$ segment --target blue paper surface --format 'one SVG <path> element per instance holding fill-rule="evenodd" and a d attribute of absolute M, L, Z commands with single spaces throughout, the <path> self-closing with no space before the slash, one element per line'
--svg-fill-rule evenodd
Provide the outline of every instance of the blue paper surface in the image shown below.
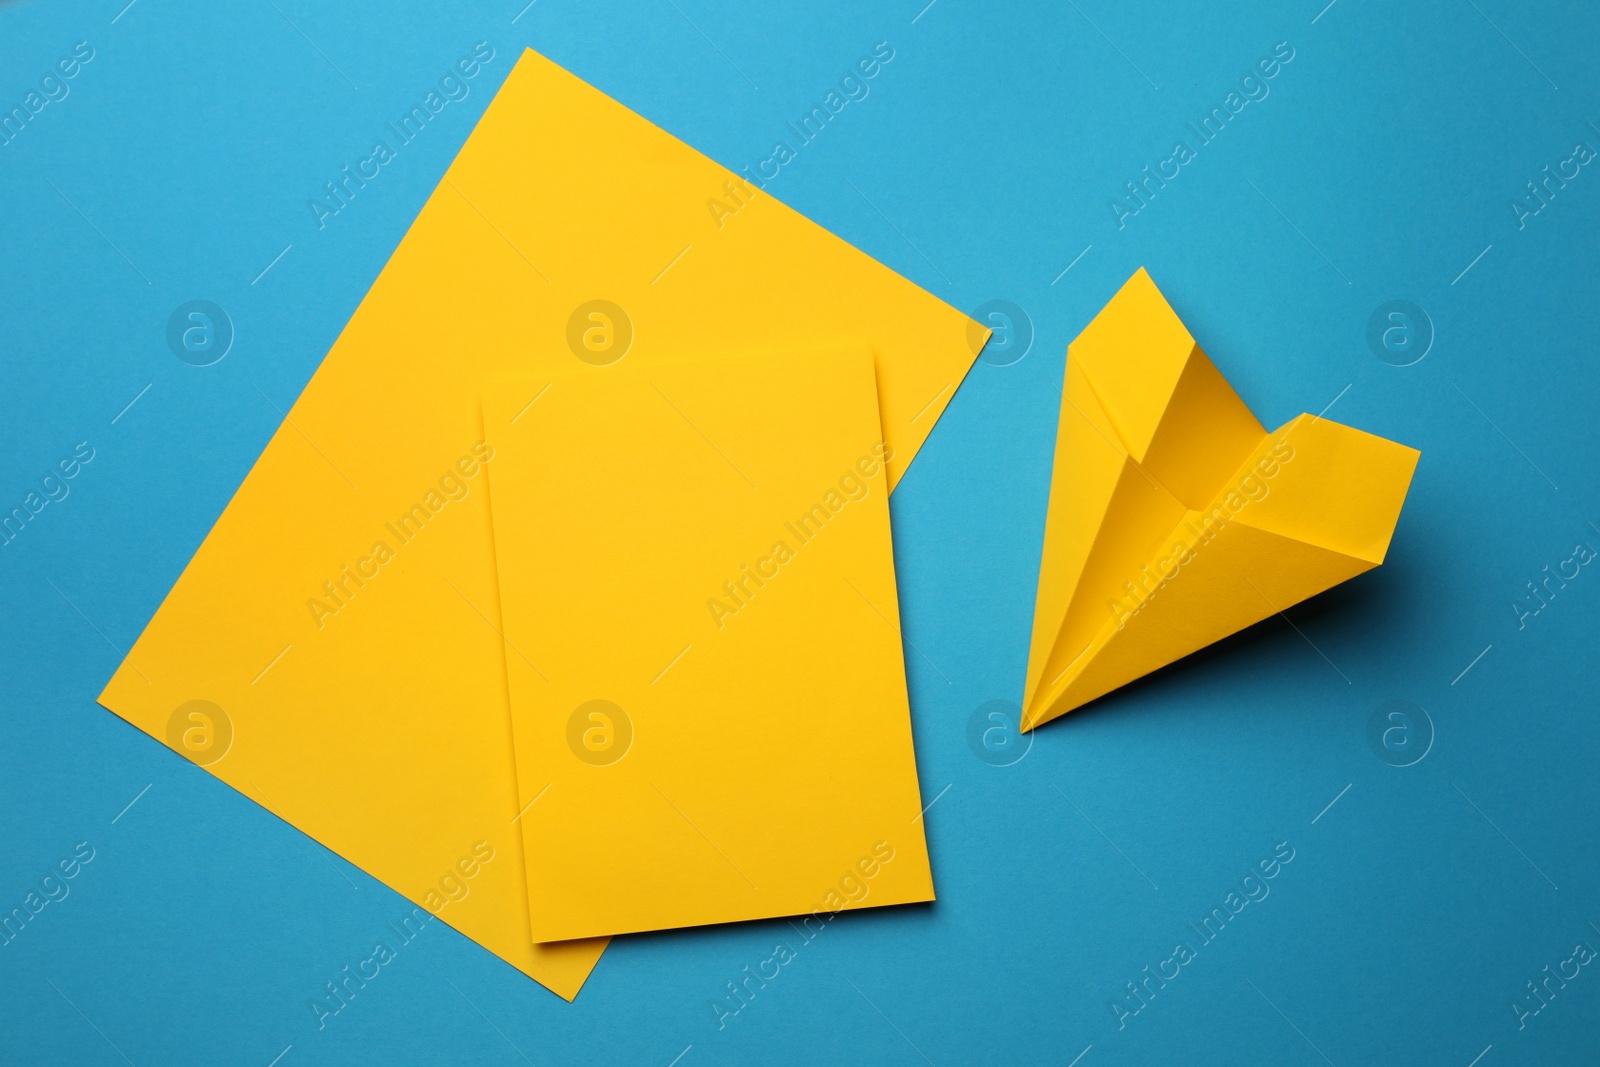
<path fill-rule="evenodd" d="M 0 916 L 0 1059 L 20 1063 L 1002 1063 L 1539 1063 L 1584 1061 L 1600 1036 L 1600 980 L 1584 958 L 1600 946 L 1595 628 L 1600 612 L 1595 343 L 1600 190 L 1600 17 L 1586 5 L 1498 0 L 1144 5 L 1001 3 L 742 5 L 686 0 L 331 7 L 298 1 L 0 5 L 1 510 L 22 509 L 1 546 Z M 310 1003 L 395 935 L 406 901 L 93 703 L 387 259 L 524 46 L 534 47 L 733 169 L 770 174 L 777 141 L 793 149 L 766 189 L 930 290 L 1002 327 L 896 493 L 892 509 L 918 754 L 938 903 L 843 916 L 809 942 L 781 921 L 617 940 L 569 1006 L 435 920 L 320 1025 Z M 1386 566 L 1018 741 L 1003 725 L 1022 688 L 1066 343 L 1141 264 L 1264 424 L 1315 411 L 1423 450 Z M 431 91 L 448 101 L 336 214 L 310 207 Z M 808 143 L 790 127 L 836 88 L 852 100 Z M 498 57 L 460 90 L 440 82 L 481 41 Z M 862 90 L 840 81 L 882 42 L 894 56 Z"/>

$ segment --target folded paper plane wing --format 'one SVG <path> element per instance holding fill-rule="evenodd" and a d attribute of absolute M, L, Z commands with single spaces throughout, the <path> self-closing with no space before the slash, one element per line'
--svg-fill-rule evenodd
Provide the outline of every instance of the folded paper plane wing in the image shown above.
<path fill-rule="evenodd" d="M 1069 347 L 1024 702 L 1023 727 L 1030 729 L 1382 563 L 1419 455 L 1416 450 L 1314 416 L 1302 415 L 1270 434 L 1257 421 L 1180 321 L 1143 268 L 1139 270 Z"/>

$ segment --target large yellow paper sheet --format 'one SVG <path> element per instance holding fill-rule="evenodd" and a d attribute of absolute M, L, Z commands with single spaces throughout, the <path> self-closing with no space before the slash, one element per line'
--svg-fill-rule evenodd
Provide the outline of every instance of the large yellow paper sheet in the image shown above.
<path fill-rule="evenodd" d="M 1139 269 L 1069 347 L 1022 719 L 1027 730 L 1382 563 L 1419 456 L 1414 449 L 1306 414 L 1268 435 L 1190 334 L 1145 271 Z"/>
<path fill-rule="evenodd" d="M 642 361 L 497 390 L 485 403 L 486 431 L 496 456 L 490 479 L 518 768 L 533 937 L 555 940 L 931 900 L 933 895 L 911 737 L 876 390 L 869 352 L 808 356 L 803 374 L 793 374 L 793 360 L 752 358 L 666 365 Z"/>
<path fill-rule="evenodd" d="M 970 319 L 759 191 L 736 185 L 746 205 L 719 230 L 706 202 L 738 179 L 723 168 L 532 51 L 524 54 L 334 346 L 99 701 L 564 997 L 573 998 L 604 947 L 600 941 L 538 947 L 531 938 L 490 523 L 479 395 L 486 382 L 624 356 L 631 337 L 663 361 L 673 356 L 860 341 L 874 352 L 892 485 L 921 444 L 974 358 Z"/>

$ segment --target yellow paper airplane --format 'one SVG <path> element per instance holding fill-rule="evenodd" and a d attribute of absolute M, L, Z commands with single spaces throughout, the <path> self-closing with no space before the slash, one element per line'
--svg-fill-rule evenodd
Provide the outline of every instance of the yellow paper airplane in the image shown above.
<path fill-rule="evenodd" d="M 1269 435 L 1206 356 L 1142 267 L 1069 346 L 1022 719 L 1028 730 L 1382 563 L 1419 455 L 1417 450 L 1313 416 L 1301 415 Z"/>
<path fill-rule="evenodd" d="M 589 364 L 664 362 L 719 353 L 800 352 L 853 341 L 874 353 L 883 433 L 894 453 L 883 474 L 891 488 L 910 462 L 973 361 L 986 333 L 967 317 L 538 54 L 524 54 L 288 415 L 261 399 L 261 418 L 282 421 L 260 458 L 100 698 L 101 704 L 178 751 L 566 999 L 574 997 L 605 945 L 597 940 L 537 946 L 531 936 L 515 767 L 486 476 L 495 459 L 481 427 L 479 395 L 489 383 Z M 736 218 L 720 219 L 706 206 L 734 189 L 743 205 Z M 809 372 L 798 356 L 790 369 L 797 380 Z"/>

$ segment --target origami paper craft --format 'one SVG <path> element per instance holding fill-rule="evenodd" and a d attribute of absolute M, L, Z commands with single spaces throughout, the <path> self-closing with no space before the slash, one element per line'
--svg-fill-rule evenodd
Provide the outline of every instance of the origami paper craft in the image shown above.
<path fill-rule="evenodd" d="M 1382 563 L 1419 455 L 1417 450 L 1306 414 L 1268 435 L 1194 340 L 1144 270 L 1140 268 L 1069 347 L 1022 717 L 1023 730 L 1038 725 Z"/>
<path fill-rule="evenodd" d="M 495 451 L 491 495 L 528 875 L 528 903 L 534 939 L 554 940 L 770 917 L 931 900 L 933 889 L 923 831 L 900 636 L 882 441 L 871 354 L 860 350 L 795 359 L 754 358 L 667 365 L 638 362 L 494 390 L 485 401 L 486 438 Z"/>
<path fill-rule="evenodd" d="M 738 180 L 727 170 L 531 51 L 524 55 L 243 484 L 99 699 L 104 706 L 175 749 L 567 999 L 574 996 L 602 950 L 601 941 L 537 947 L 531 937 L 491 532 L 479 398 L 485 384 L 560 367 L 860 341 L 875 354 L 891 486 L 915 453 L 975 356 L 968 318 L 763 193 L 737 185 L 746 205 L 719 230 L 705 203 Z M 810 372 L 800 355 L 788 367 L 797 384 Z"/>

